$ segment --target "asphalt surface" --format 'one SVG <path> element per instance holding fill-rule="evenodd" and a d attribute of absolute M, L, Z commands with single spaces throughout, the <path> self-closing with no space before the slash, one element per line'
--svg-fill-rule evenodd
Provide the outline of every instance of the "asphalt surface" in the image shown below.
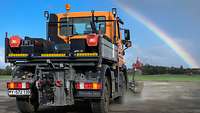
<path fill-rule="evenodd" d="M 200 113 L 200 82 L 154 82 L 150 81 L 152 82 L 144 82 L 144 86 L 142 92 L 137 94 L 132 94 L 134 93 L 129 92 L 126 94 L 125 103 L 123 104 L 118 104 L 112 103 L 110 106 L 110 113 Z M 16 104 L 15 105 L 15 100 L 16 99 L 7 97 L 5 88 L 0 87 L 0 113 L 17 113 Z M 40 108 L 39 112 L 37 113 L 91 113 L 91 112 L 88 107 L 87 104 L 82 104 L 80 105 L 75 107 L 65 108 Z"/>

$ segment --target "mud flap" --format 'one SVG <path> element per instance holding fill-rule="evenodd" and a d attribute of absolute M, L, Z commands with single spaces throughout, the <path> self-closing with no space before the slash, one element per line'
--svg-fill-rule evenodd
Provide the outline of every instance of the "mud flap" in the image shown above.
<path fill-rule="evenodd" d="M 68 79 L 71 77 L 68 77 L 73 75 L 73 73 L 71 73 L 68 71 L 58 71 L 54 77 L 54 80 L 57 82 L 54 94 L 54 102 L 55 106 L 71 105 L 75 104 L 74 103 L 73 90 L 72 90 L 73 88 L 73 84 L 72 80 Z"/>
<path fill-rule="evenodd" d="M 64 88 L 65 84 L 65 80 L 64 77 L 65 79 L 64 70 L 63 72 L 61 71 L 59 72 L 55 72 L 54 80 L 56 81 L 55 85 L 56 85 L 54 93 L 54 103 L 57 107 L 58 106 L 66 105 L 66 101 L 65 86 Z"/>

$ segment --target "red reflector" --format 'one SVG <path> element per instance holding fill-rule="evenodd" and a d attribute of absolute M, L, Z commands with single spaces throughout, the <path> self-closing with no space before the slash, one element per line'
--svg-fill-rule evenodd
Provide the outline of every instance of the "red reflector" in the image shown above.
<path fill-rule="evenodd" d="M 89 46 L 97 46 L 98 42 L 98 35 L 94 34 L 89 34 L 91 35 L 87 35 L 87 39 L 86 39 L 88 47 Z"/>
<path fill-rule="evenodd" d="M 92 89 L 92 83 L 84 83 L 84 89 Z"/>
<path fill-rule="evenodd" d="M 62 81 L 60 80 L 56 80 L 56 85 L 57 87 L 61 87 L 62 85 Z"/>
<path fill-rule="evenodd" d="M 9 42 L 10 47 L 12 48 L 16 48 L 20 46 L 21 42 L 21 38 L 18 36 L 11 36 Z"/>

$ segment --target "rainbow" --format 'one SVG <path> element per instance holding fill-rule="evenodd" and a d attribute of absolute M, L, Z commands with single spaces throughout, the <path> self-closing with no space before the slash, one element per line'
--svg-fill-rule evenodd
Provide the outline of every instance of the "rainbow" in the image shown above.
<path fill-rule="evenodd" d="M 174 50 L 176 54 L 182 58 L 188 65 L 189 66 L 192 68 L 198 68 L 200 67 L 199 65 L 191 55 L 182 47 L 174 40 L 173 41 L 173 37 L 170 36 L 158 27 L 152 22 L 146 18 L 145 17 L 134 10 L 126 5 L 120 2 L 121 3 L 117 3 L 117 6 L 118 4 L 120 8 L 121 8 L 128 14 L 132 17 L 134 18 L 145 26 L 152 32 L 160 39 L 165 43 L 173 50 Z"/>

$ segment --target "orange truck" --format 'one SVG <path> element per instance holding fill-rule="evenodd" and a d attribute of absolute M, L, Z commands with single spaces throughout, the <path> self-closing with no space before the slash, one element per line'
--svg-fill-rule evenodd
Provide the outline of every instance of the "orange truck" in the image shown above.
<path fill-rule="evenodd" d="M 44 12 L 44 15 L 47 20 L 47 35 L 46 39 L 40 38 L 13 36 L 8 37 L 6 33 L 5 44 L 5 62 L 11 63 L 13 67 L 12 80 L 7 82 L 8 96 L 16 98 L 17 108 L 22 113 L 31 113 L 36 112 L 39 106 L 70 106 L 83 101 L 90 103 L 93 113 L 108 113 L 109 109 L 109 105 L 111 101 L 116 101 L 122 103 L 125 92 L 127 88 L 127 70 L 124 57 L 125 53 L 125 49 L 131 47 L 130 34 L 129 30 L 122 27 L 124 23 L 119 17 L 115 8 L 108 12 L 98 12 L 94 11 L 88 12 L 70 12 L 70 5 L 66 4 L 66 13 L 51 14 L 47 11 Z"/>

